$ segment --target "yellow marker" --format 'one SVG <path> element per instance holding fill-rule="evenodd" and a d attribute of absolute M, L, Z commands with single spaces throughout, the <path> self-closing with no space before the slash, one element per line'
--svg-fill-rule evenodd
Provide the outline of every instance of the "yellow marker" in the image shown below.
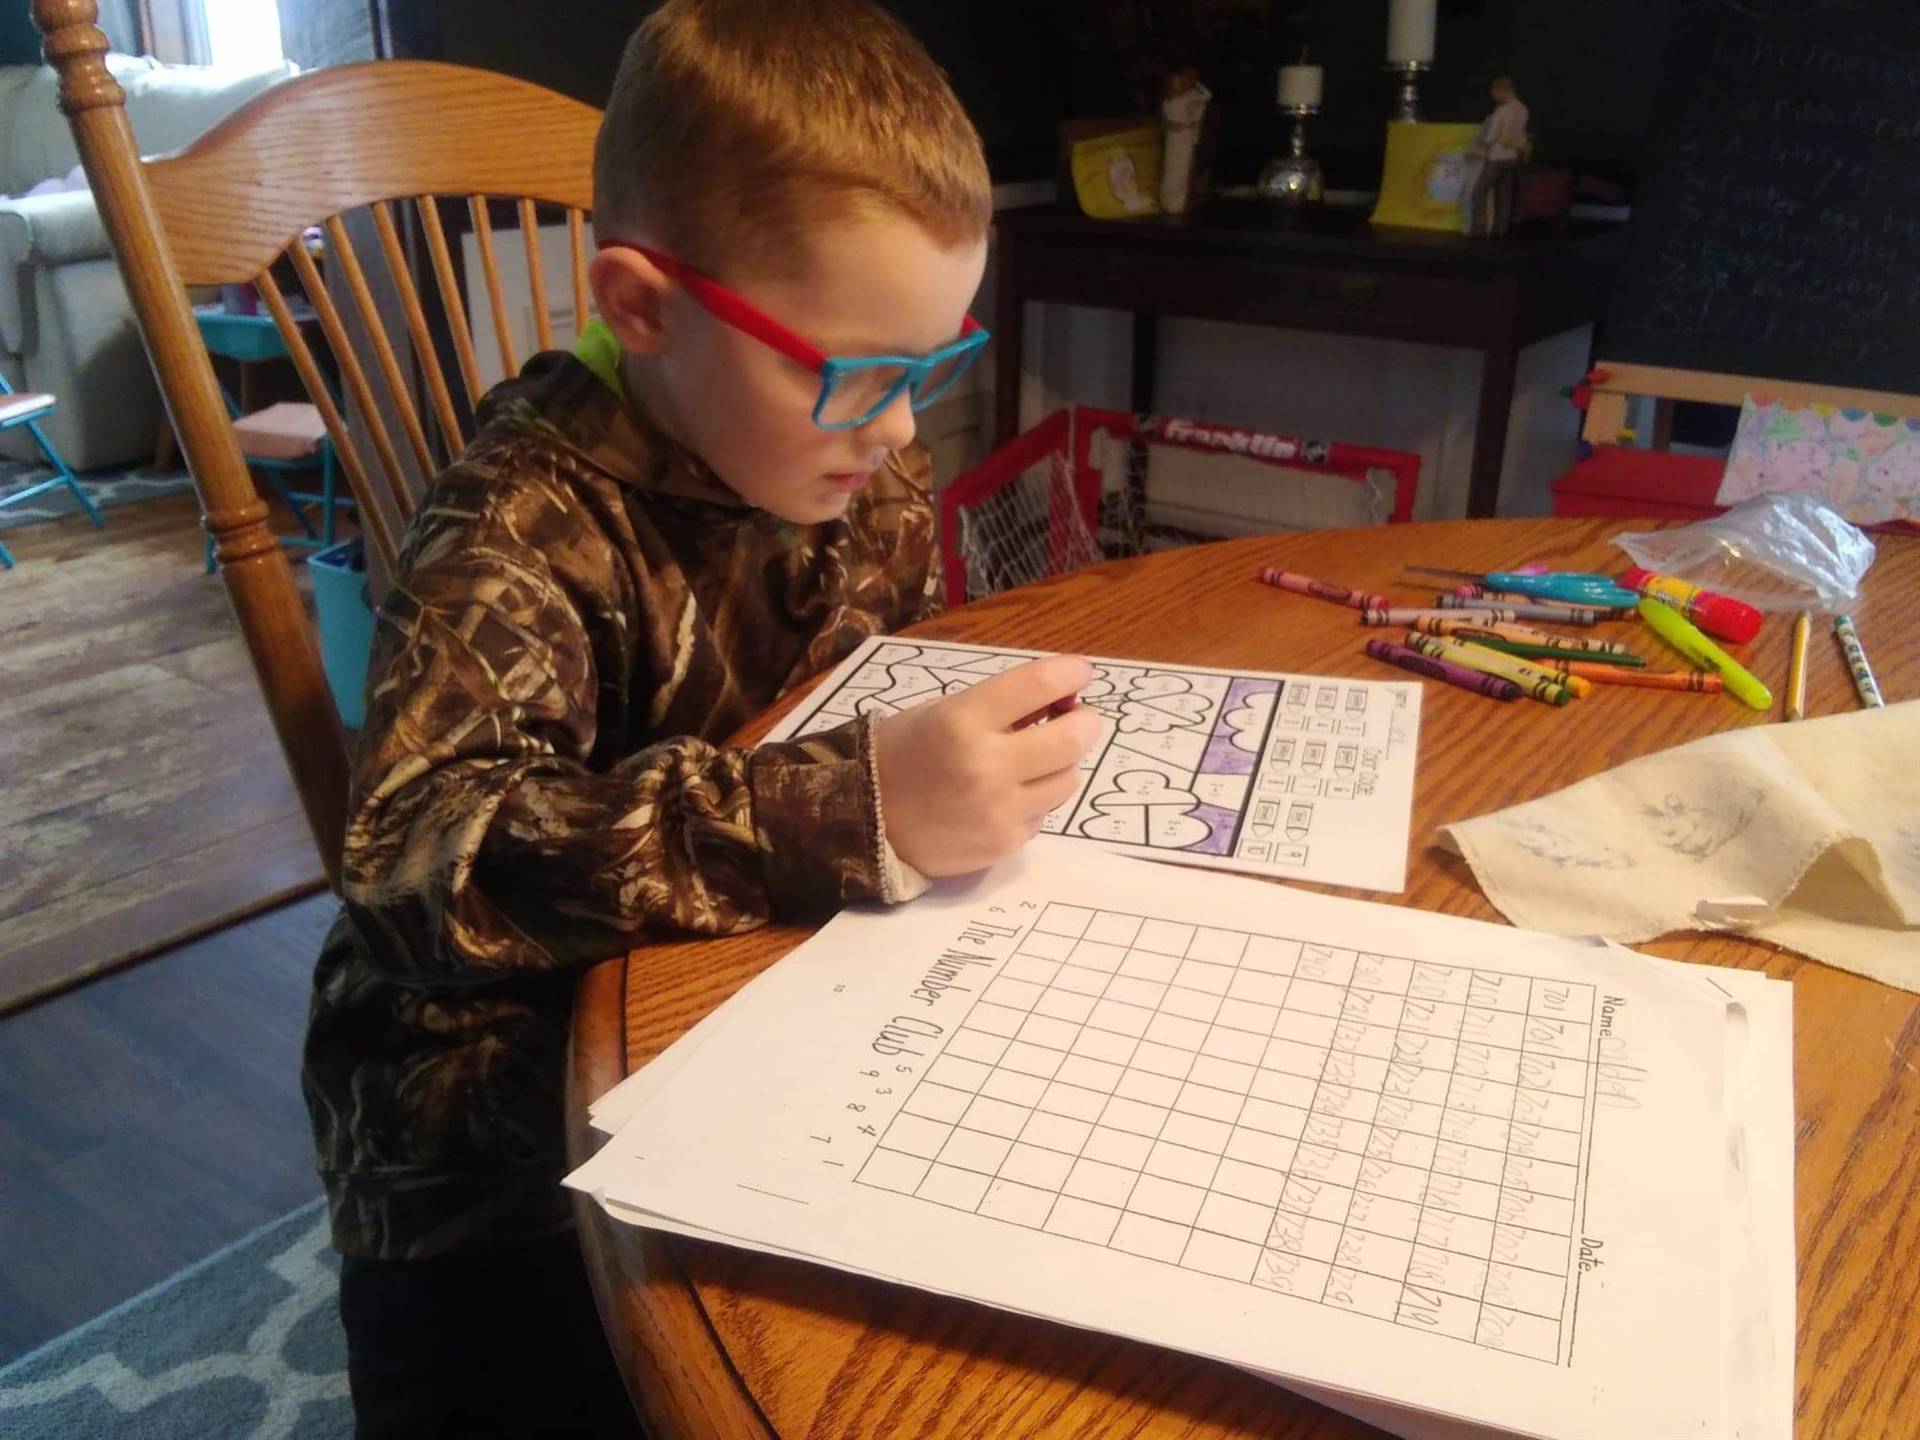
<path fill-rule="evenodd" d="M 1642 619 L 1667 643 L 1692 664 L 1719 672 L 1727 690 L 1751 708 L 1764 711 L 1773 704 L 1770 690 L 1753 675 L 1719 648 L 1677 610 L 1657 599 L 1642 598 L 1637 607 Z"/>
<path fill-rule="evenodd" d="M 1554 674 L 1539 669 L 1511 656 L 1481 646 L 1410 632 L 1407 638 L 1408 647 L 1439 659 L 1513 681 L 1534 699 L 1557 706 L 1565 705 L 1575 694 L 1571 683 L 1589 684 L 1574 677 Z"/>
<path fill-rule="evenodd" d="M 1797 615 L 1793 632 L 1788 685 L 1789 693 L 1785 710 L 1785 719 L 1789 721 L 1804 719 L 1807 659 L 1811 619 L 1811 612 L 1803 611 Z"/>

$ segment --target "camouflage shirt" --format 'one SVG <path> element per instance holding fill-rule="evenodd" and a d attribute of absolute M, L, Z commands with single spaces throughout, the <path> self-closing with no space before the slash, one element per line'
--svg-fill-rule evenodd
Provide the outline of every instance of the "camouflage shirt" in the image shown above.
<path fill-rule="evenodd" d="M 936 609 L 939 579 L 923 449 L 897 453 L 836 523 L 800 527 L 745 505 L 697 459 L 653 430 L 609 383 L 574 356 L 546 354 L 485 398 L 474 443 L 432 486 L 410 526 L 391 593 L 381 607 L 353 776 L 343 880 L 345 907 L 317 962 L 303 1078 L 339 1250 L 373 1258 L 418 1258 L 550 1233 L 567 1225 L 562 1102 L 571 999 L 578 970 L 668 932 L 727 934 L 852 898 L 888 897 L 889 873 L 868 724 L 749 751 L 720 743 L 790 687 L 841 659 L 867 636 L 912 622 Z"/>

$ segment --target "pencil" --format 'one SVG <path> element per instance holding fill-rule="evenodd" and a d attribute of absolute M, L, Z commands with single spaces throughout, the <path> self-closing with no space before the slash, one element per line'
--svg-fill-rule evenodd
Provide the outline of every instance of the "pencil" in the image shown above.
<path fill-rule="evenodd" d="M 1834 631 L 1863 708 L 1878 708 L 1884 704 L 1863 648 L 1849 615 L 1837 615 L 1834 622 Z"/>
<path fill-rule="evenodd" d="M 1807 664 L 1811 619 L 1811 613 L 1803 610 L 1797 615 L 1793 631 L 1785 716 L 1787 721 L 1797 721 L 1804 718 Z"/>

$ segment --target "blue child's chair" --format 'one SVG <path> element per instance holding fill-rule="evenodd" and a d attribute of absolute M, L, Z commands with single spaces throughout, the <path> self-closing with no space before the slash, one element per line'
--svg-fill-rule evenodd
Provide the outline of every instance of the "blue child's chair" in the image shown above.
<path fill-rule="evenodd" d="M 104 522 L 99 510 L 39 426 L 38 421 L 53 412 L 57 405 L 56 397 L 48 393 L 19 393 L 0 375 L 0 432 L 20 427 L 26 428 L 49 463 L 57 473 L 52 477 L 0 498 L 0 508 L 5 508 L 61 486 L 70 487 L 79 504 L 97 528 L 103 528 Z M 4 543 L 0 543 L 0 568 L 12 569 L 15 561 Z"/>

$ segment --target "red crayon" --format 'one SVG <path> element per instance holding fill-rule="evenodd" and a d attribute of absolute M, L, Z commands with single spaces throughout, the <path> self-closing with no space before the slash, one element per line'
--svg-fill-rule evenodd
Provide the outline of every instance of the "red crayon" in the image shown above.
<path fill-rule="evenodd" d="M 1334 585 L 1272 566 L 1264 566 L 1256 574 L 1256 579 L 1267 585 L 1362 610 L 1390 607 L 1393 603 L 1389 597 L 1357 591 Z"/>

